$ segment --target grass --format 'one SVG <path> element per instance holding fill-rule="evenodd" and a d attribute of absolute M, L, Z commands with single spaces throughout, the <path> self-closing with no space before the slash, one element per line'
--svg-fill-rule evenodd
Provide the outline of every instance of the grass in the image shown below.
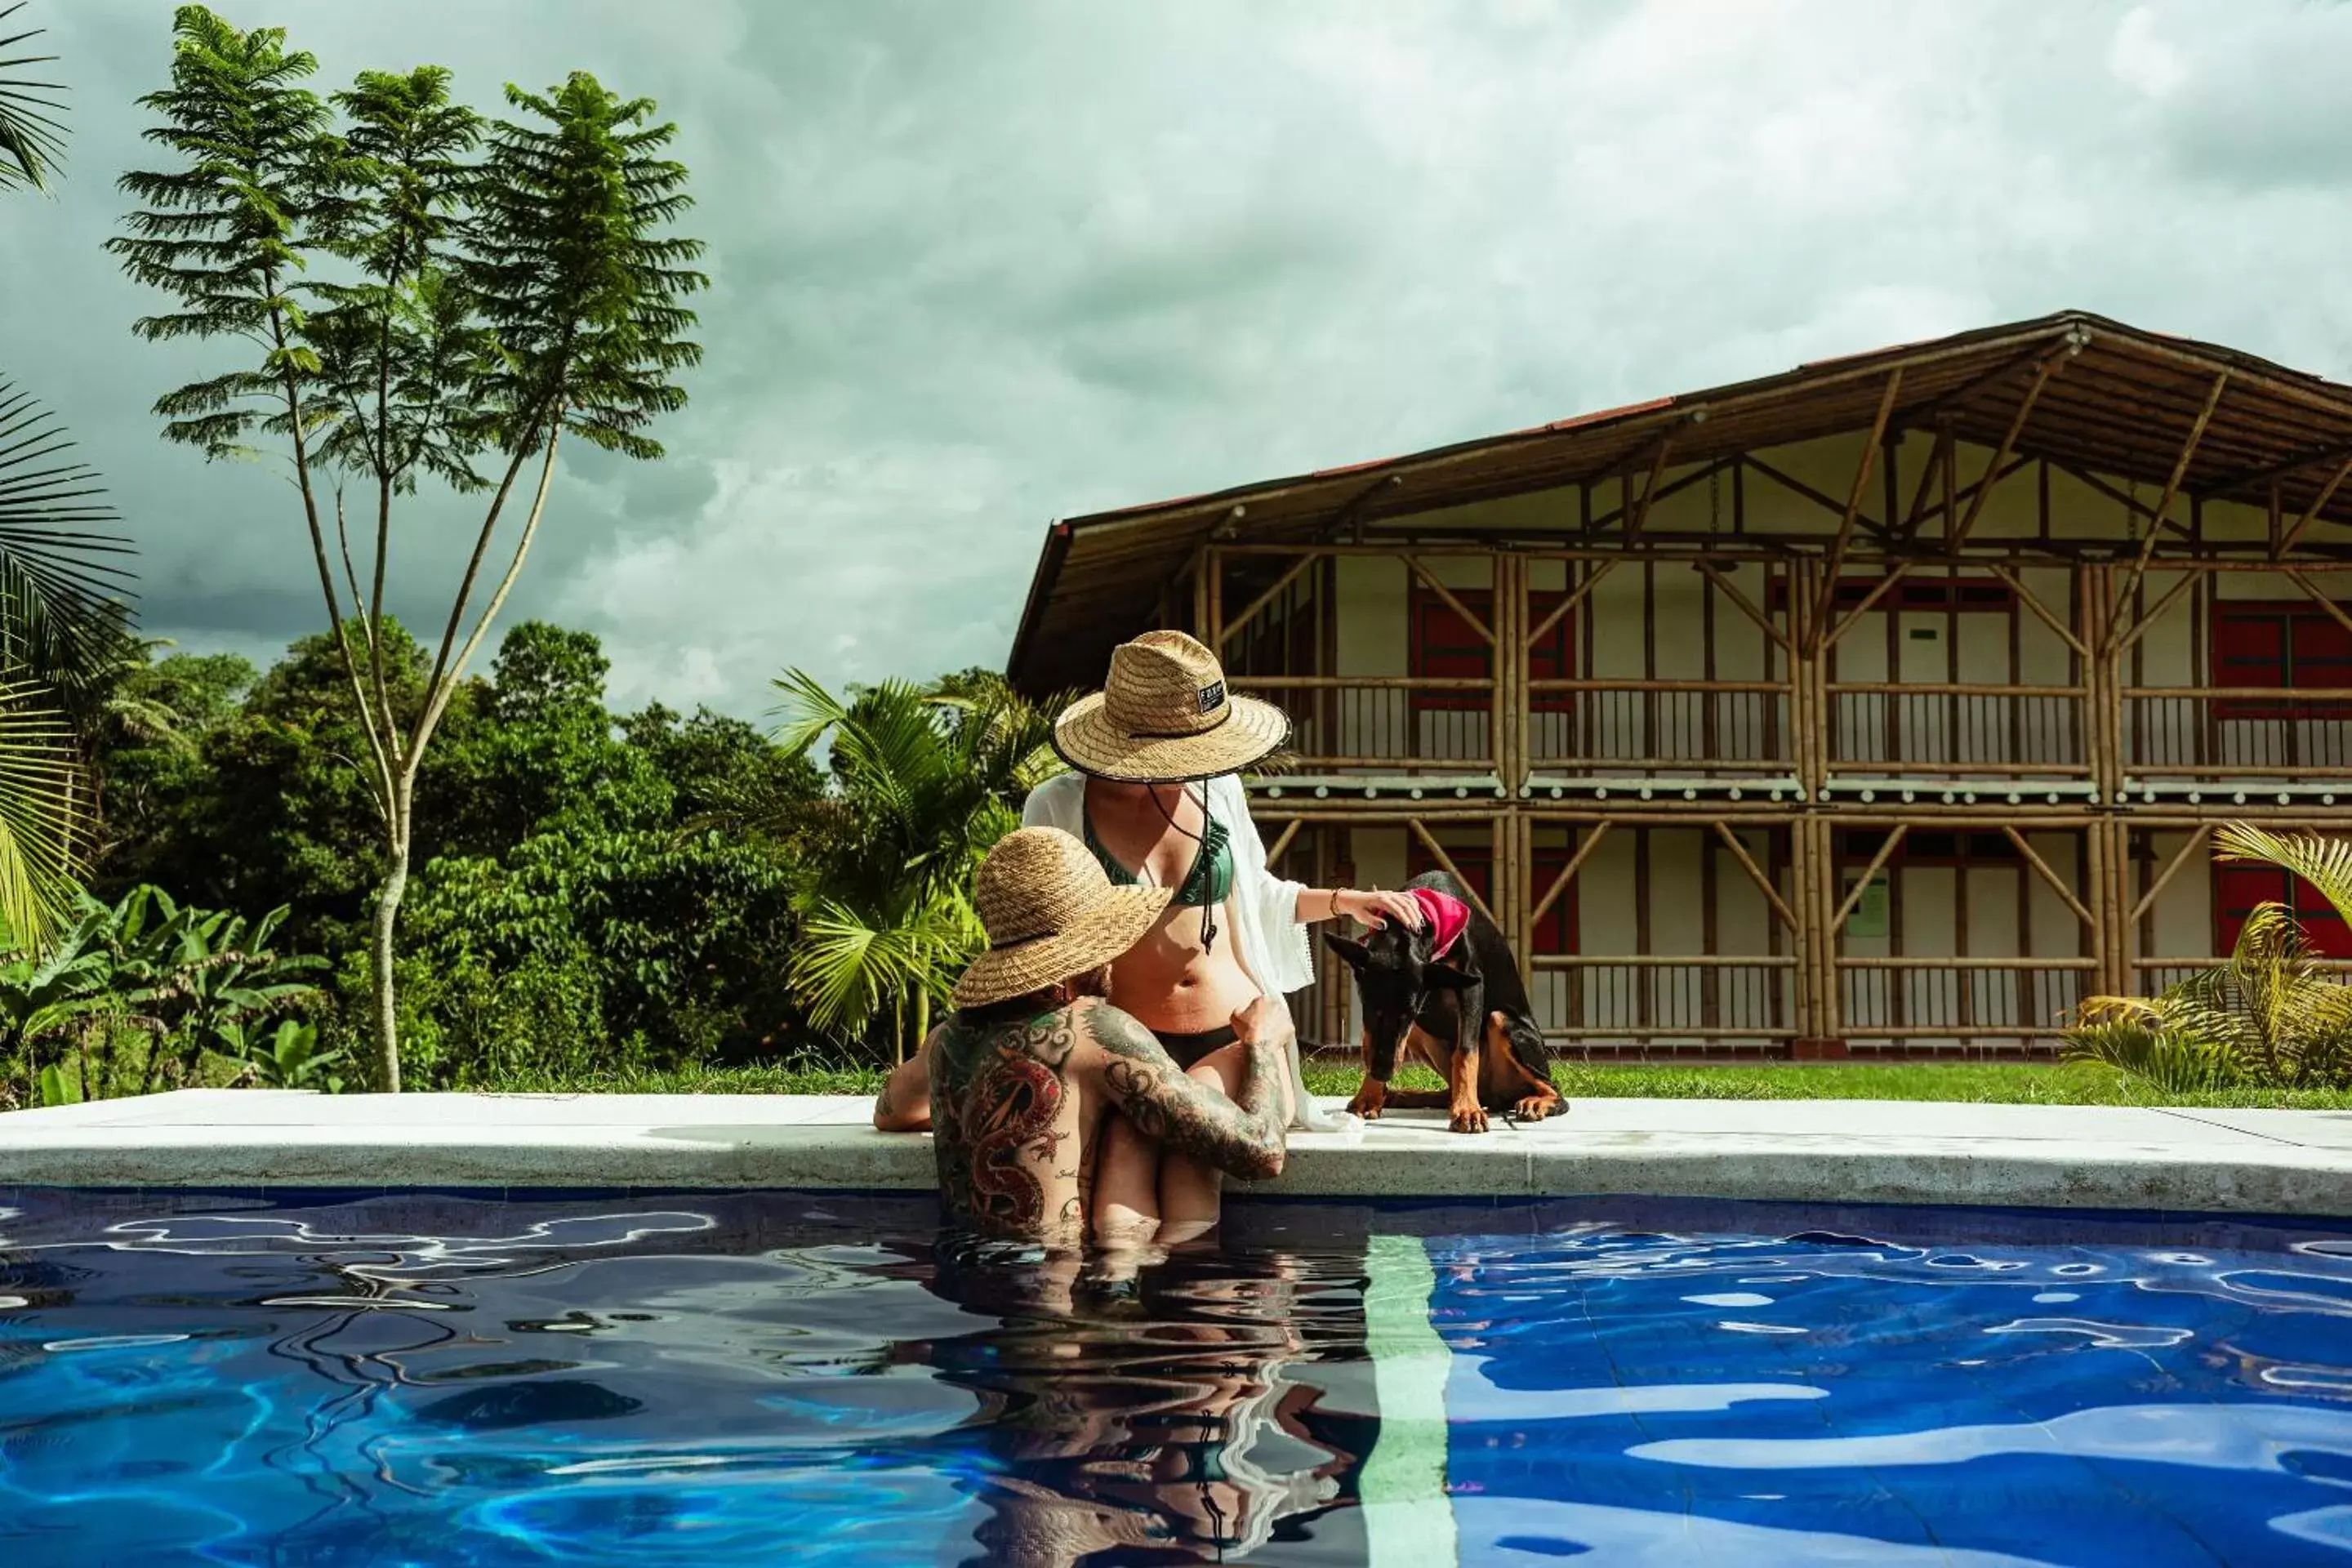
<path fill-rule="evenodd" d="M 1771 1100 L 1813 1099 L 1925 1100 L 1955 1102 L 2352 1110 L 2352 1090 L 2235 1090 L 2172 1096 L 2096 1065 L 1977 1062 L 1752 1064 L 1706 1066 L 1663 1064 L 1607 1065 L 1565 1062 L 1554 1064 L 1554 1081 L 1571 1098 Z M 698 1068 L 516 1079 L 500 1087 L 513 1092 L 730 1093 L 873 1094 L 882 1080 L 879 1069 L 786 1063 L 773 1066 Z M 1317 1094 L 1350 1095 L 1360 1078 L 1355 1065 L 1339 1060 L 1308 1061 L 1308 1088 Z M 1398 1088 L 1439 1087 L 1424 1068 L 1399 1073 Z"/>

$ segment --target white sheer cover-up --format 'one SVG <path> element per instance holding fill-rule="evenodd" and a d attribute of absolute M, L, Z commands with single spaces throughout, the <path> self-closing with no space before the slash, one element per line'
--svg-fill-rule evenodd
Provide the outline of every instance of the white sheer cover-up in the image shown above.
<path fill-rule="evenodd" d="M 1278 998 L 1312 984 L 1315 978 L 1310 934 L 1296 918 L 1297 899 L 1305 885 L 1274 877 L 1268 867 L 1265 845 L 1250 816 L 1245 792 L 1235 775 L 1223 775 L 1206 781 L 1208 812 L 1225 828 L 1234 863 L 1234 879 L 1225 907 L 1228 931 L 1243 968 L 1263 994 Z M 1024 826 L 1054 826 L 1085 839 L 1085 775 L 1073 772 L 1057 775 L 1033 789 L 1024 806 Z M 1295 1109 L 1291 1128 L 1319 1132 L 1346 1131 L 1356 1119 L 1344 1113 L 1336 1116 L 1315 1106 L 1307 1091 L 1295 1033 L 1287 1048 Z"/>

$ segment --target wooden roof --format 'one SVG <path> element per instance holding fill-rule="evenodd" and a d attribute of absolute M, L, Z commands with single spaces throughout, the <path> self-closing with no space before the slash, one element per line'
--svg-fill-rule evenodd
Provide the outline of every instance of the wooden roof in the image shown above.
<path fill-rule="evenodd" d="M 1339 527 L 1391 531 L 1403 516 L 1648 468 L 1667 430 L 1674 467 L 1871 426 L 1892 372 L 1904 373 L 1889 428 L 1928 428 L 1948 421 L 1959 439 L 1992 448 L 2002 441 L 2038 378 L 2042 387 L 2014 443 L 2015 452 L 2162 488 L 2216 385 L 2225 376 L 2182 486 L 2184 495 L 2264 500 L 2274 479 L 2290 519 L 2324 499 L 2319 519 L 2352 524 L 2352 482 L 2331 488 L 2352 456 L 2352 388 L 2223 347 L 2143 331 L 2082 311 L 2069 312 L 1805 365 L 1780 374 L 1659 399 L 1431 450 L 1056 521 L 1049 531 L 1007 668 L 1016 686 L 1034 694 L 1098 681 L 1111 647 L 1150 622 L 1162 585 L 1182 574 L 1195 550 L 1212 537 L 1253 542 L 1316 542 Z"/>

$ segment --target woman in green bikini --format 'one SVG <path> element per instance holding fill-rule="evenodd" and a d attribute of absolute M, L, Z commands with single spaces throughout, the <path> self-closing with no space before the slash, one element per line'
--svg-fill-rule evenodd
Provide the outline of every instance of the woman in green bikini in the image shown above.
<path fill-rule="evenodd" d="M 1058 826 L 1086 841 L 1113 880 L 1176 888 L 1176 895 L 1156 925 L 1112 965 L 1112 991 L 1119 1007 L 1146 1026 L 1193 1075 L 1234 1092 L 1242 1067 L 1233 1021 L 1261 995 L 1277 998 L 1314 980 L 1307 924 L 1347 914 L 1367 924 L 1420 921 L 1419 907 L 1397 892 L 1312 889 L 1272 876 L 1237 773 L 1277 749 L 1288 735 L 1288 720 L 1273 705 L 1231 694 L 1211 650 L 1182 633 L 1156 630 L 1115 649 L 1105 690 L 1075 703 L 1056 721 L 1055 748 L 1075 771 L 1038 786 L 1024 806 L 1024 825 Z M 1219 1211 L 1220 1173 L 1191 1158 L 1163 1152 L 1123 1121 L 1108 1133 L 1094 1188 L 1097 1228 L 1129 1234 L 1158 1226 L 1162 1239 L 1178 1240 L 1214 1224 Z M 1343 1123 L 1318 1111 L 1304 1091 L 1295 1038 L 1289 1049 L 1291 1126 L 1332 1131 Z"/>
<path fill-rule="evenodd" d="M 1243 1068 L 1233 1021 L 1260 995 L 1276 998 L 1311 984 L 1315 975 L 1306 925 L 1344 915 L 1371 926 L 1392 919 L 1418 926 L 1419 906 L 1397 892 L 1312 889 L 1272 876 L 1237 773 L 1280 747 L 1290 727 L 1278 708 L 1228 692 L 1221 668 L 1209 648 L 1181 632 L 1151 631 L 1114 650 L 1105 690 L 1076 701 L 1056 721 L 1055 748 L 1075 771 L 1042 784 L 1025 802 L 1024 826 L 1058 827 L 1084 840 L 1113 879 L 1178 889 L 1158 923 L 1112 966 L 1112 994 L 1118 1007 L 1151 1029 L 1192 1075 L 1233 1091 Z M 1107 1137 L 1093 1188 L 1097 1229 L 1130 1234 L 1158 1226 L 1162 1240 L 1178 1240 L 1214 1224 L 1219 1211 L 1219 1174 L 1186 1157 L 1162 1154 L 1148 1137 L 1122 1121 Z M 1292 1127 L 1330 1131 L 1346 1123 L 1317 1110 L 1305 1093 L 1293 1039 L 1288 1088 Z M 911 1081 L 877 1106 L 877 1125 L 908 1127 L 927 1124 Z"/>

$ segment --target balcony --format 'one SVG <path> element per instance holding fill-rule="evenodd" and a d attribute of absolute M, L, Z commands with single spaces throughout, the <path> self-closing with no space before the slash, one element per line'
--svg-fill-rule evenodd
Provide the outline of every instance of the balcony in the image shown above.
<path fill-rule="evenodd" d="M 1597 774 L 1789 773 L 1791 768 L 1789 725 L 1789 687 L 1771 682 L 1531 679 L 1527 736 L 1531 767 Z"/>
<path fill-rule="evenodd" d="M 1628 1045 L 1777 1043 L 1791 1038 L 1796 959 L 1790 956 L 1539 954 L 1530 961 L 1531 1005 L 1549 1039 L 1574 1049 Z"/>
<path fill-rule="evenodd" d="M 2082 689 L 1929 683 L 1840 682 L 1828 687 L 1835 719 L 1828 763 L 1830 773 L 1850 776 L 1973 777 L 2088 776 L 2083 716 L 2086 694 Z"/>
<path fill-rule="evenodd" d="M 1288 762 L 1297 773 L 1399 775 L 1488 773 L 1494 769 L 1492 680 L 1474 678 L 1275 675 L 1233 678 L 1231 689 L 1281 707 L 1293 721 Z"/>
<path fill-rule="evenodd" d="M 1936 1039 L 1968 1041 L 1991 1037 L 2028 1042 L 2032 1047 L 2051 1048 L 2084 994 L 2097 961 L 2091 957 L 1839 957 L 1840 1023 L 1843 1035 L 1857 1041 Z"/>
<path fill-rule="evenodd" d="M 2352 689 L 2200 688 L 2126 688 L 2122 693 L 2125 767 L 2134 779 L 2308 781 L 2315 777 L 2352 777 Z"/>

